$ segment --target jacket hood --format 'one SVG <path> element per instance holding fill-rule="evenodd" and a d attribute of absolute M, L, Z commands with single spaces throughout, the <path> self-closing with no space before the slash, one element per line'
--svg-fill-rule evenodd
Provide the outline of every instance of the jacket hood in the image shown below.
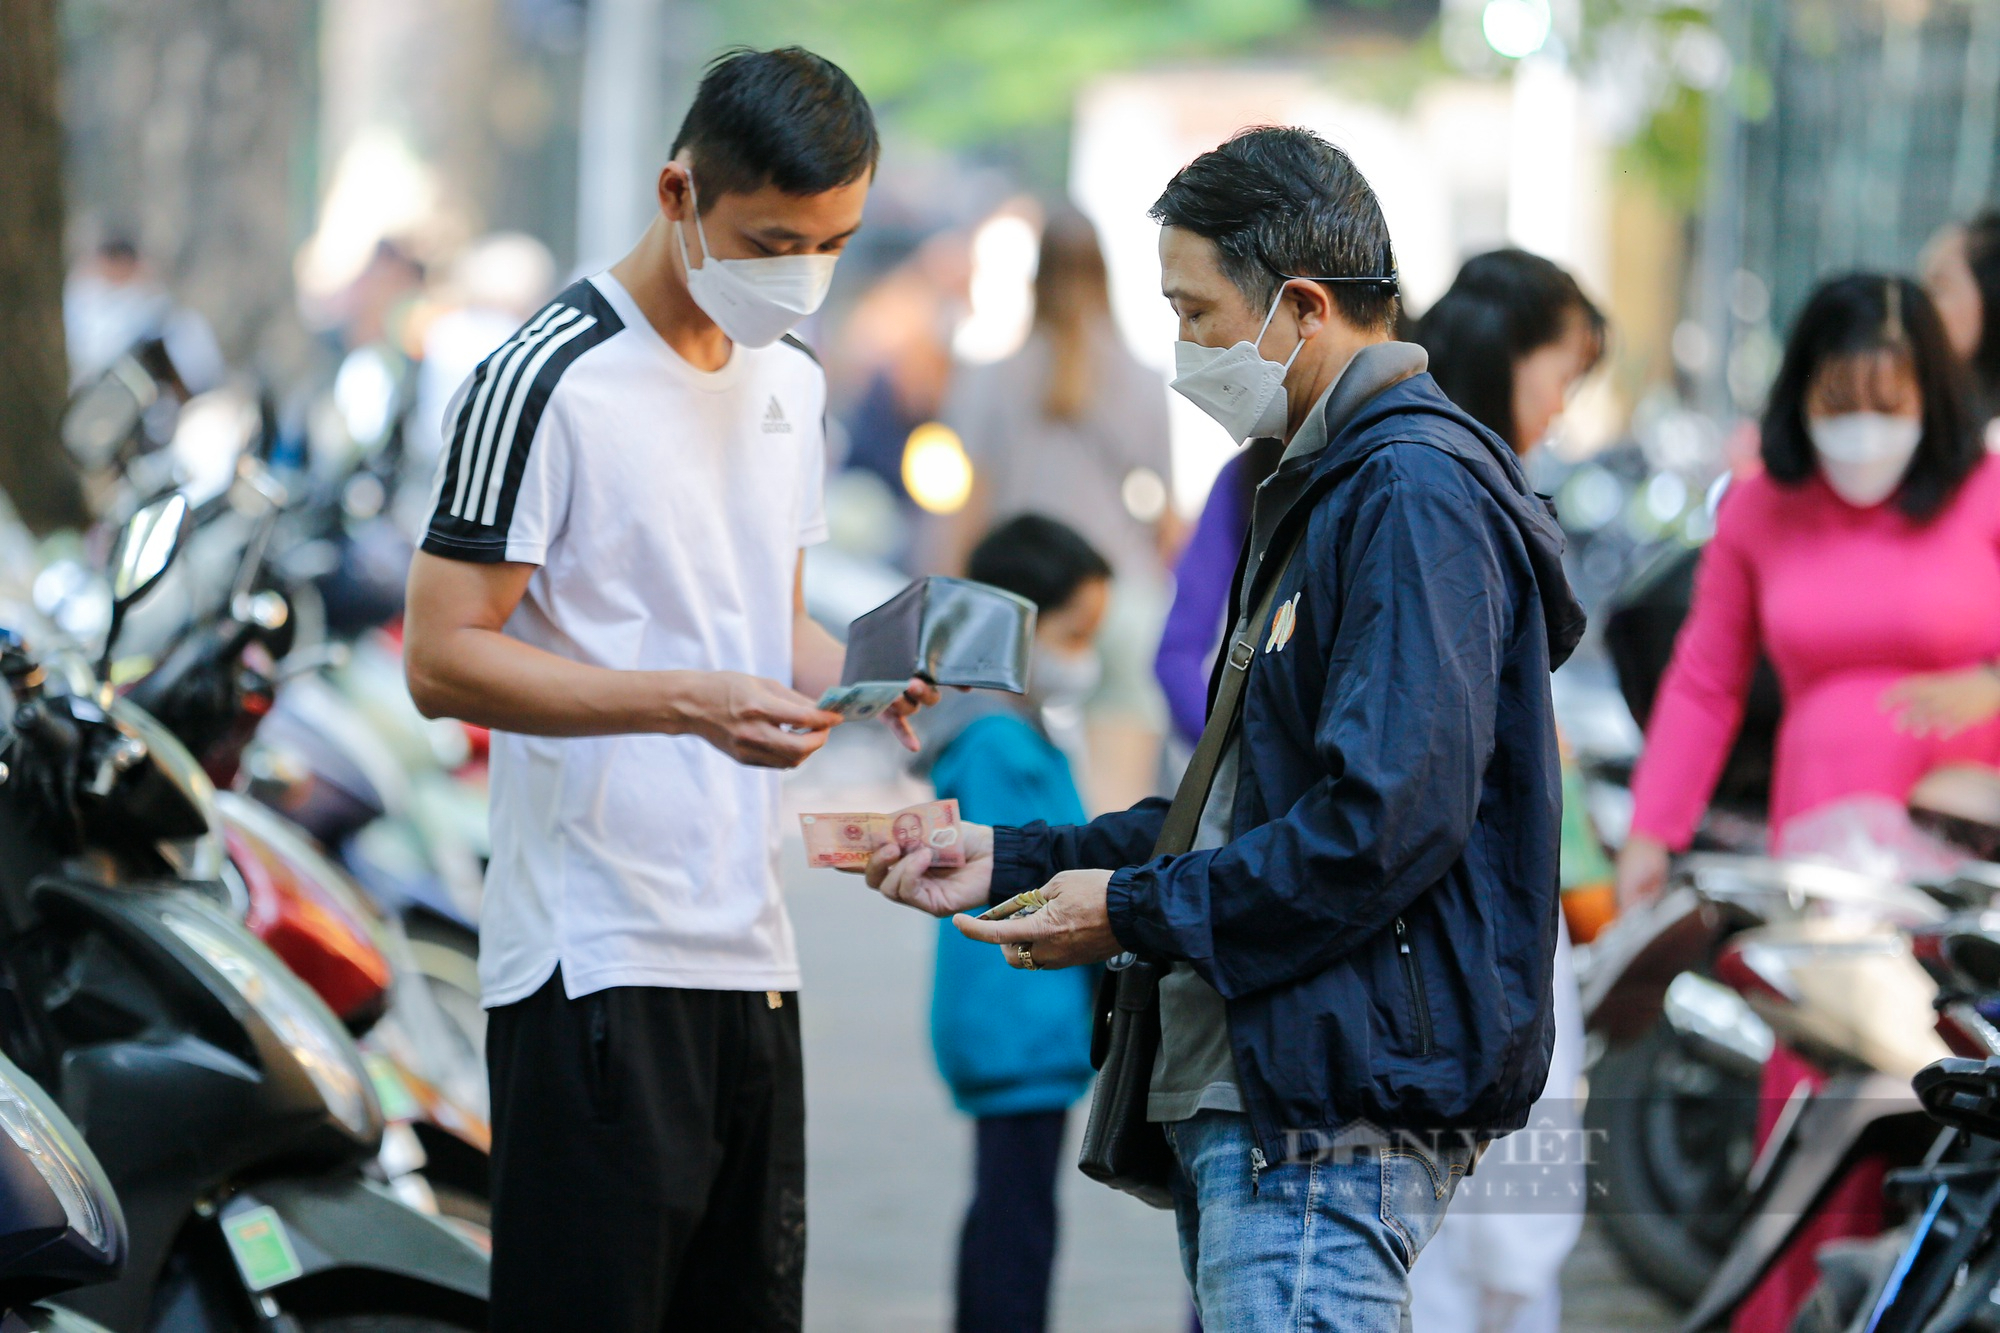
<path fill-rule="evenodd" d="M 1581 639 L 1588 619 L 1567 578 L 1563 562 L 1566 538 L 1556 519 L 1552 500 L 1531 491 L 1518 458 L 1505 442 L 1447 398 L 1427 373 L 1420 373 L 1383 390 L 1353 413 L 1315 463 L 1315 471 L 1322 476 L 1348 471 L 1381 448 L 1408 437 L 1394 430 L 1372 430 L 1391 417 L 1419 412 L 1441 417 L 1464 428 L 1427 435 L 1425 442 L 1456 457 L 1510 517 L 1524 541 L 1542 603 L 1552 670 L 1567 661 Z"/>

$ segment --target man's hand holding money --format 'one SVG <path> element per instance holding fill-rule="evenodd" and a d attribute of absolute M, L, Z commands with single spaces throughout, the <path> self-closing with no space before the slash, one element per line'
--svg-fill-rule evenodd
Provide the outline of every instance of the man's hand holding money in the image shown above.
<path fill-rule="evenodd" d="M 957 929 L 969 938 L 999 945 L 1010 966 L 1029 970 L 1060 968 L 1104 961 L 1123 949 L 1110 928 L 1106 891 L 1112 871 L 1076 870 L 1059 873 L 1040 890 L 1038 908 L 992 921 L 965 914 L 986 908 L 991 892 L 993 836 L 991 827 L 960 820 L 959 844 L 965 857 L 963 865 L 940 867 L 928 847 L 906 853 L 894 839 L 876 846 L 865 867 L 867 882 L 885 897 L 940 917 L 954 916 Z"/>
<path fill-rule="evenodd" d="M 906 854 L 894 839 L 875 848 L 864 870 L 868 884 L 889 899 L 941 917 L 985 907 L 990 892 L 993 842 L 992 827 L 960 820 L 959 846 L 965 856 L 962 865 L 946 867 L 936 865 L 934 855 L 927 847 Z"/>
<path fill-rule="evenodd" d="M 682 683 L 670 698 L 674 724 L 662 730 L 694 734 L 741 764 L 782 769 L 796 767 L 824 744 L 831 727 L 842 722 L 841 715 L 816 707 L 811 699 L 777 682 L 741 673 L 719 671 L 668 673 Z"/>
<path fill-rule="evenodd" d="M 795 767 L 824 745 L 831 728 L 849 718 L 845 710 L 817 705 L 813 700 L 778 682 L 735 672 L 660 673 L 686 682 L 671 696 L 672 725 L 661 729 L 697 735 L 741 764 L 782 769 Z M 921 708 L 938 702 L 938 687 L 912 677 L 900 693 L 867 716 L 881 716 L 906 748 L 914 752 L 920 747 L 908 719 Z"/>
<path fill-rule="evenodd" d="M 997 920 L 960 914 L 953 923 L 967 938 L 999 945 L 1009 965 L 1018 969 L 1045 970 L 1102 962 L 1124 950 L 1112 931 L 1108 915 L 1108 883 L 1114 872 L 1098 868 L 1061 871 L 1037 892 L 1041 906 Z"/>
<path fill-rule="evenodd" d="M 941 696 L 937 686 L 919 677 L 912 677 L 900 686 L 893 682 L 869 682 L 829 687 L 816 703 L 819 709 L 838 714 L 851 722 L 881 717 L 907 750 L 913 753 L 920 751 L 920 743 L 908 719 L 923 707 L 937 705 Z"/>

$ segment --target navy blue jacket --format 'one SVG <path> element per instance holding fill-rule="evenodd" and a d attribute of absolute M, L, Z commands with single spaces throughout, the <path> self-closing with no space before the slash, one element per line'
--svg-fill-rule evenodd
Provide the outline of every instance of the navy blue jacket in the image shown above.
<path fill-rule="evenodd" d="M 1467 1129 L 1484 1135 L 1520 1128 L 1545 1083 L 1552 1042 L 1551 973 L 1559 907 L 1560 770 L 1548 677 L 1581 636 L 1583 616 L 1561 571 L 1562 534 L 1505 444 L 1447 400 L 1425 373 L 1370 398 L 1318 455 L 1289 462 L 1264 489 L 1293 496 L 1272 524 L 1261 507 L 1249 547 L 1267 530 L 1272 568 L 1239 578 L 1239 601 L 1262 593 L 1258 573 L 1279 577 L 1278 603 L 1298 595 L 1293 636 L 1275 650 L 1261 631 L 1243 702 L 1233 841 L 1223 848 L 1149 860 L 1167 805 L 1156 799 L 1077 827 L 1036 824 L 995 833 L 995 900 L 1074 868 L 1118 869 L 1108 888 L 1112 928 L 1124 946 L 1150 959 L 1187 961 L 1224 997 L 1244 1105 L 1265 1160 L 1277 1163 L 1361 1118 L 1382 1129 Z M 1297 558 L 1276 569 L 1299 523 L 1308 524 Z"/>

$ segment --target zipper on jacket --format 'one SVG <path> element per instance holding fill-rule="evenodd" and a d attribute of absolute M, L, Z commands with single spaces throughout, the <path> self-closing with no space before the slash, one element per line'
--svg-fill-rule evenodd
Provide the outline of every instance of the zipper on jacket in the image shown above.
<path fill-rule="evenodd" d="M 1253 1147 L 1250 1151 L 1250 1159 L 1252 1174 L 1253 1195 L 1258 1192 L 1260 1174 L 1267 1166 L 1267 1161 L 1261 1148 Z"/>
<path fill-rule="evenodd" d="M 1399 916 L 1394 922 L 1394 930 L 1398 952 L 1401 958 L 1406 981 L 1411 993 L 1417 1028 L 1418 1055 L 1425 1056 L 1431 1055 L 1433 1038 L 1431 1016 L 1418 962 L 1412 950 L 1404 920 Z"/>

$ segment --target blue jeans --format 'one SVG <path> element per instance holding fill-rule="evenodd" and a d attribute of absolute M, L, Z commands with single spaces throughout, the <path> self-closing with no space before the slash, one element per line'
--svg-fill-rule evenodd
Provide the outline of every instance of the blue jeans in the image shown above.
<path fill-rule="evenodd" d="M 1205 1333 L 1394 1333 L 1406 1328 L 1410 1267 L 1439 1224 L 1472 1155 L 1469 1146 L 1403 1142 L 1364 1146 L 1264 1169 L 1253 1182 L 1251 1155 L 1253 1142 L 1245 1115 L 1205 1110 L 1188 1120 L 1163 1126 L 1179 1164 L 1174 1191 L 1182 1260 Z"/>

